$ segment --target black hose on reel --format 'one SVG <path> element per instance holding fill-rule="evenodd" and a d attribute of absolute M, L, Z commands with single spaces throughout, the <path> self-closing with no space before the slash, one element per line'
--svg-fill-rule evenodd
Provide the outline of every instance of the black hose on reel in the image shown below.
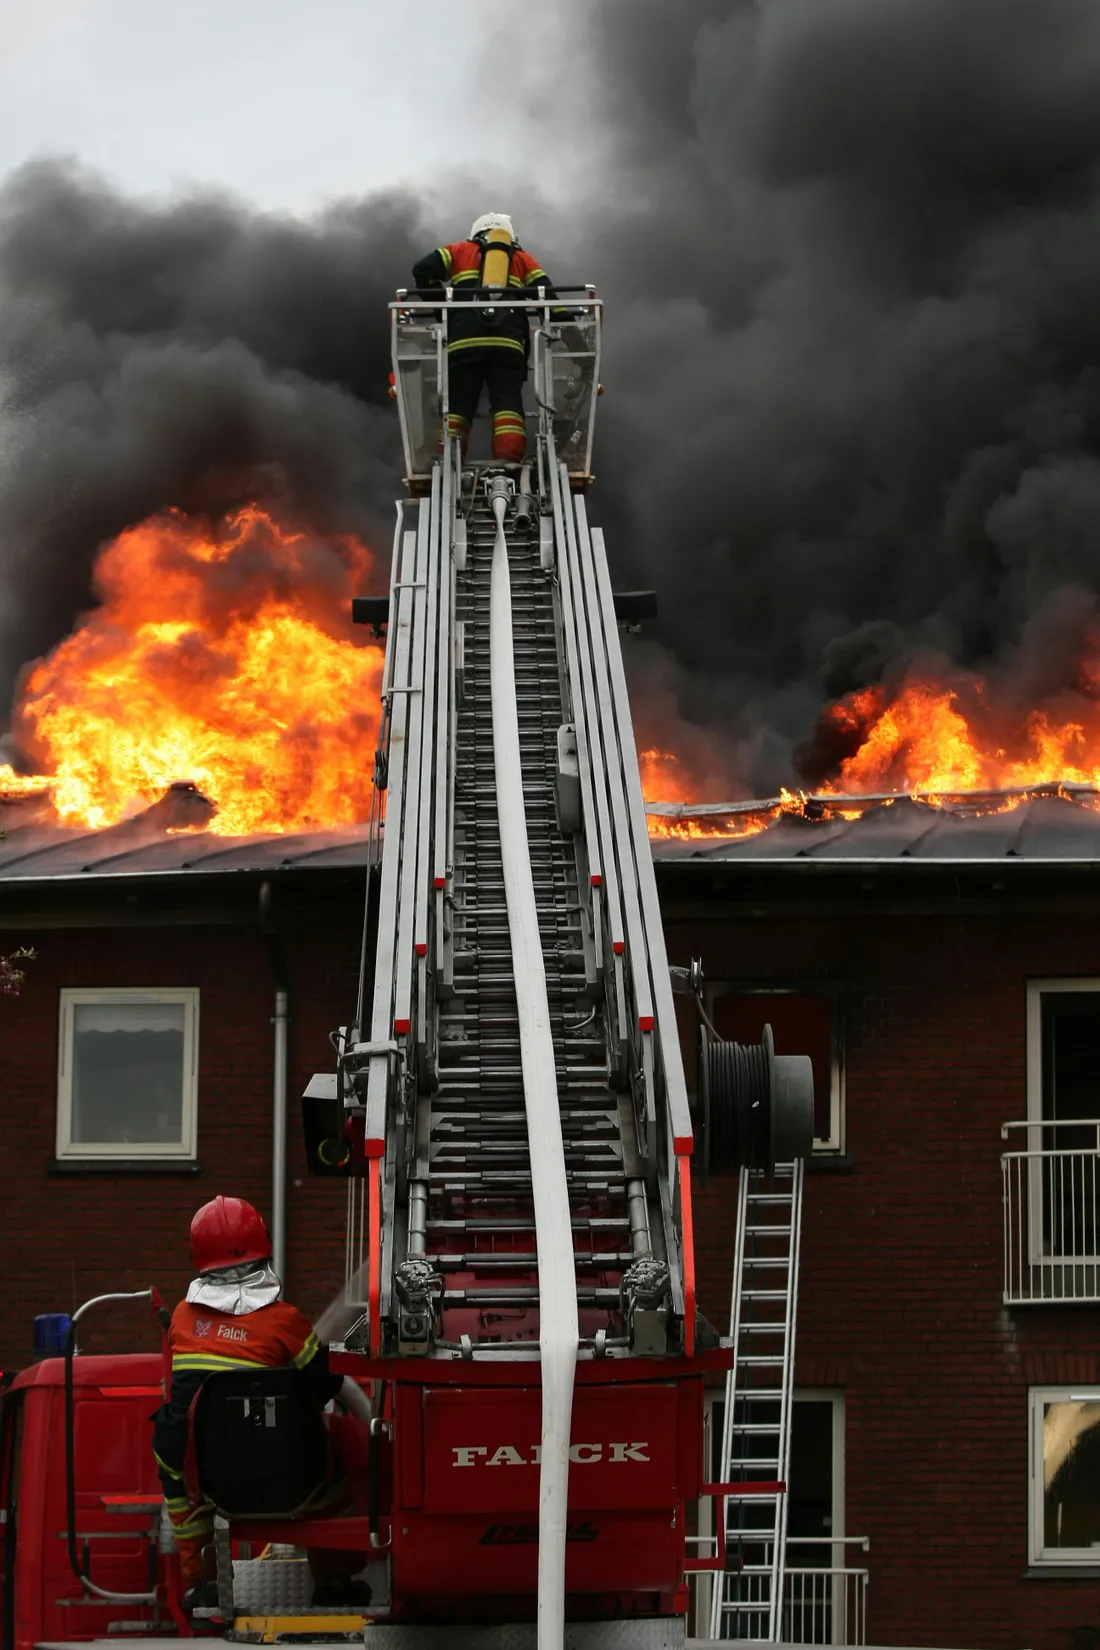
<path fill-rule="evenodd" d="M 707 1171 L 719 1174 L 734 1173 L 743 1167 L 771 1173 L 776 1163 L 810 1155 L 813 1143 L 813 1079 L 811 1062 L 807 1056 L 776 1056 L 771 1026 L 765 1026 L 761 1044 L 747 1045 L 723 1041 L 710 1034 L 705 1026 L 700 1028 L 700 1068 Z"/>

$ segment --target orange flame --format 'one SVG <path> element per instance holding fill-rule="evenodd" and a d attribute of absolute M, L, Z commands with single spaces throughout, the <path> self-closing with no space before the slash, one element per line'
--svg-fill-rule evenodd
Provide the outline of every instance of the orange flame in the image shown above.
<path fill-rule="evenodd" d="M 1078 697 L 1073 718 L 1057 719 L 1050 710 L 1033 709 L 1016 718 L 990 709 L 985 682 L 972 677 L 959 688 L 938 686 L 918 679 L 907 681 L 892 699 L 878 686 L 851 695 L 826 712 L 825 720 L 840 732 L 858 737 L 858 746 L 842 763 L 834 781 L 824 791 L 860 793 L 900 790 L 933 800 L 937 794 L 981 790 L 1028 789 L 1053 783 L 1100 785 L 1100 706 Z"/>
<path fill-rule="evenodd" d="M 643 794 L 647 802 L 690 803 L 699 801 L 699 787 L 675 753 L 655 747 L 638 752 Z M 774 816 L 774 812 L 766 815 L 716 816 L 712 818 L 668 817 L 650 814 L 647 818 L 648 833 L 651 839 L 699 839 L 728 838 L 756 833 Z"/>
<path fill-rule="evenodd" d="M 21 692 L 15 720 L 16 737 L 41 771 L 27 778 L 0 764 L 0 793 L 16 796 L 46 790 L 61 823 L 107 827 L 156 801 L 173 782 L 190 781 L 217 806 L 209 828 L 220 835 L 294 831 L 352 824 L 368 818 L 382 659 L 381 648 L 352 631 L 349 596 L 368 582 L 372 560 L 365 546 L 350 536 L 325 541 L 278 523 L 259 508 L 247 507 L 214 528 L 173 510 L 126 531 L 101 553 L 94 577 L 101 604 L 78 629 L 30 670 Z"/>
<path fill-rule="evenodd" d="M 856 692 L 827 708 L 818 725 L 828 747 L 849 753 L 838 761 L 831 779 L 814 788 L 819 799 L 907 794 L 937 806 L 954 795 L 988 792 L 1009 793 L 986 798 L 980 806 L 990 810 L 1012 809 L 1041 786 L 1078 785 L 1100 789 L 1100 668 L 1086 660 L 1080 668 L 1078 689 L 1056 709 L 1056 703 L 1017 712 L 981 678 L 957 672 L 949 685 L 913 677 L 892 694 L 879 684 Z M 653 838 L 737 837 L 760 831 L 782 814 L 804 812 L 808 794 L 783 790 L 779 799 L 745 814 L 671 818 L 651 815 L 648 827 Z M 700 792 L 674 754 L 656 748 L 640 755 L 646 798 L 699 804 Z M 826 803 L 828 818 L 858 819 L 865 804 Z M 820 803 L 815 803 L 810 816 L 820 817 Z"/>

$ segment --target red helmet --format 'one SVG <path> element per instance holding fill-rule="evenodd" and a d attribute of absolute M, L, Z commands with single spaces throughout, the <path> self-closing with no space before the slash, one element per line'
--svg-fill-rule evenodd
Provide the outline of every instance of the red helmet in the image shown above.
<path fill-rule="evenodd" d="M 272 1245 L 260 1213 L 247 1201 L 234 1197 L 217 1196 L 199 1209 L 193 1218 L 190 1230 L 192 1260 L 199 1273 L 269 1259 L 272 1253 Z"/>

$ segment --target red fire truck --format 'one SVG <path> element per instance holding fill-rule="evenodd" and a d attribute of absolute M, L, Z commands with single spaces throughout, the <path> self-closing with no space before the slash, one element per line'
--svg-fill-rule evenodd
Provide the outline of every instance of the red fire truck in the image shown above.
<path fill-rule="evenodd" d="M 683 1643 L 689 1555 L 686 1508 L 708 1491 L 702 1453 L 704 1385 L 733 1355 L 696 1311 L 691 1192 L 693 1163 L 766 1169 L 805 1154 L 813 1128 L 809 1061 L 703 1039 L 701 1098 L 689 1110 L 619 642 L 619 627 L 647 615 L 650 597 L 613 595 L 602 537 L 585 514 L 600 353 L 601 302 L 588 288 L 521 300 L 531 319 L 536 434 L 529 463 L 467 462 L 446 432 L 449 293 L 400 293 L 391 308 L 394 380 L 407 468 L 387 596 L 360 599 L 356 617 L 387 631 L 359 1000 L 334 1038 L 334 1067 L 312 1079 L 302 1103 L 311 1170 L 345 1182 L 348 1215 L 344 1326 L 330 1358 L 346 1378 L 344 1402 L 323 1419 L 298 1400 L 291 1371 L 211 1375 L 193 1417 L 198 1478 L 214 1507 L 218 1610 L 186 1616 L 149 1439 L 169 1371 L 152 1338 L 164 1308 L 151 1290 L 150 1350 L 113 1358 L 78 1354 L 82 1322 L 125 1297 L 87 1303 L 69 1328 L 65 1356 L 44 1358 L 18 1377 L 2 1402 L 3 1650 L 139 1635 L 320 1639 L 362 1634 L 362 1617 L 311 1612 L 303 1547 L 359 1553 L 379 1644 L 586 1644 L 648 1650 Z M 295 1518 L 334 1445 L 356 1502 L 350 1517 Z M 737 1496 L 783 1497 L 780 1479 L 739 1474 Z M 492 310 L 501 293 L 463 293 Z"/>

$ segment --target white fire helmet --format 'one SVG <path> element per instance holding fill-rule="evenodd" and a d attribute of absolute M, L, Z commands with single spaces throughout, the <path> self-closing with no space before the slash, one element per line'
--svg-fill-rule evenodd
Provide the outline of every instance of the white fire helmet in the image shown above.
<path fill-rule="evenodd" d="M 511 219 L 507 214 L 487 213 L 475 219 L 470 232 L 470 239 L 474 240 L 480 235 L 494 229 L 504 229 L 514 242 L 516 238 Z"/>

